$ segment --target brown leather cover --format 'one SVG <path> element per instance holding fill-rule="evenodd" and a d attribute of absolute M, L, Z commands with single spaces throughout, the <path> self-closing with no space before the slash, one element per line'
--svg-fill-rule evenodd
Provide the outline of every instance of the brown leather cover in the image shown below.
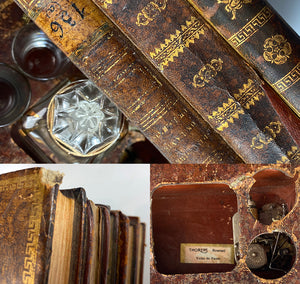
<path fill-rule="evenodd" d="M 296 168 L 286 165 L 220 165 L 151 165 L 150 172 L 151 212 L 150 249 L 151 259 L 150 263 L 151 283 L 253 283 L 266 283 L 270 281 L 257 276 L 248 269 L 245 261 L 249 244 L 258 235 L 268 232 L 281 231 L 291 236 L 296 248 L 299 248 L 300 225 L 298 221 L 300 216 L 299 191 L 300 167 Z M 240 260 L 233 265 L 227 264 L 210 264 L 180 263 L 178 243 L 233 244 L 233 233 L 231 217 L 236 211 L 241 216 L 238 225 L 240 230 L 239 243 Z M 271 225 L 264 225 L 252 215 L 248 204 L 251 197 L 258 207 L 269 202 L 284 202 L 287 206 L 287 213 L 283 219 L 273 221 Z M 300 277 L 300 259 L 296 258 L 295 263 L 287 274 L 277 279 L 273 279 L 271 283 L 296 283 Z"/>
<path fill-rule="evenodd" d="M 216 1 L 206 0 L 188 0 L 201 15 L 206 18 L 223 37 L 251 64 L 278 93 L 295 112 L 300 118 L 300 98 L 299 94 L 300 84 L 300 38 L 267 2 L 263 0 L 232 1 L 228 0 L 220 0 Z"/>
<path fill-rule="evenodd" d="M 118 268 L 117 279 L 116 283 L 125 284 L 126 282 L 127 271 L 129 251 L 128 250 L 129 230 L 129 217 L 128 217 L 121 212 L 119 211 L 120 224 L 119 231 L 118 252 Z"/>
<path fill-rule="evenodd" d="M 228 163 L 241 162 L 240 158 L 226 144 L 221 137 L 214 132 L 204 120 L 200 118 L 178 94 L 175 90 L 167 86 L 159 74 L 155 73 L 141 61 L 135 52 L 127 45 L 101 12 L 91 1 L 75 0 L 71 2 L 66 0 L 53 1 L 21 0 L 16 2 L 35 22 L 49 37 L 73 62 L 85 75 L 97 84 L 133 124 L 137 125 L 143 133 L 171 163 L 184 163 L 221 162 Z"/>
<path fill-rule="evenodd" d="M 144 266 L 145 249 L 146 229 L 146 224 L 144 223 L 140 223 L 140 233 L 139 231 L 140 239 L 139 257 L 138 270 L 138 280 L 137 278 L 139 284 L 143 284 Z"/>
<path fill-rule="evenodd" d="M 101 235 L 99 241 L 99 245 L 100 247 L 99 251 L 101 254 L 99 255 L 100 263 L 100 283 L 102 284 L 106 284 L 108 279 L 107 280 L 107 275 L 109 267 L 109 256 L 110 234 L 110 207 L 108 206 L 97 204 L 100 210 L 101 221 L 100 225 L 101 227 L 100 232 L 101 230 Z"/>
<path fill-rule="evenodd" d="M 300 161 L 293 161 L 292 149 L 299 151 L 297 144 L 289 133 L 280 117 L 272 106 L 259 78 L 253 69 L 245 63 L 217 32 L 212 29 L 196 11 L 185 0 L 169 1 L 129 0 L 113 1 L 93 0 L 143 54 L 164 76 L 199 113 L 247 163 L 271 163 L 282 162 L 290 160 L 296 164 Z"/>
<path fill-rule="evenodd" d="M 138 283 L 137 276 L 138 276 L 137 265 L 137 261 L 140 261 L 138 253 L 138 249 L 140 234 L 140 222 L 138 217 L 130 216 L 129 217 L 129 228 L 131 228 L 133 235 L 131 240 L 129 239 L 129 250 L 129 257 L 127 273 L 126 278 L 126 283 Z"/>
<path fill-rule="evenodd" d="M 85 278 L 86 264 L 90 253 L 89 250 L 89 224 L 87 208 L 87 199 L 85 190 L 82 188 L 76 188 L 72 189 L 68 189 L 60 190 L 64 197 L 74 201 L 74 211 L 69 214 L 73 214 L 72 235 L 72 240 L 71 249 L 69 283 L 85 283 Z"/>
<path fill-rule="evenodd" d="M 42 172 L 42 168 L 33 168 L 1 175 L 0 178 L 0 217 L 0 275 L 1 283 L 47 283 L 52 245 L 52 240 L 55 215 L 57 192 L 58 194 L 58 186 L 51 185 L 43 182 L 41 178 Z"/>

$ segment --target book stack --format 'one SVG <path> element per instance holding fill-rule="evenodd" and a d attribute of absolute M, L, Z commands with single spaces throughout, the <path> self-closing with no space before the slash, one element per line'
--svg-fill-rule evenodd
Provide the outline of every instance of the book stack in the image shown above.
<path fill-rule="evenodd" d="M 291 163 L 297 166 L 300 162 L 299 103 L 299 38 L 264 0 L 232 1 L 227 0 L 209 1 L 202 0 L 150 1 L 125 0 L 117 1 L 108 0 L 38 1 L 15 0 L 19 5 L 31 18 L 89 79 L 95 83 L 119 108 L 132 124 L 136 126 L 171 163 Z"/>
<path fill-rule="evenodd" d="M 0 175 L 0 182 L 0 268 L 0 283 L 142 283 L 145 235 L 145 224 L 140 222 L 138 217 L 127 216 L 120 211 L 111 210 L 109 206 L 95 204 L 87 198 L 83 188 L 60 190 L 59 186 L 62 181 L 63 174 L 41 168 L 33 168 Z"/>

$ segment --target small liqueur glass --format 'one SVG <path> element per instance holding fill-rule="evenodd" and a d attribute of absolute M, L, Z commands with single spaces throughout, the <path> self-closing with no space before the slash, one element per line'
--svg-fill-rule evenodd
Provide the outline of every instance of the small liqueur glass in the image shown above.
<path fill-rule="evenodd" d="M 22 115 L 26 110 L 30 102 L 31 95 L 31 91 L 29 83 L 27 79 L 19 72 L 12 67 L 4 63 L 0 63 L 0 128 L 11 124 L 15 121 L 22 116 Z"/>
<path fill-rule="evenodd" d="M 49 80 L 57 77 L 63 73 L 69 65 L 70 61 L 56 45 L 49 39 L 45 33 L 38 28 L 35 24 L 31 23 L 20 29 L 15 36 L 12 43 L 12 57 L 15 63 L 22 72 L 31 79 L 40 80 Z"/>

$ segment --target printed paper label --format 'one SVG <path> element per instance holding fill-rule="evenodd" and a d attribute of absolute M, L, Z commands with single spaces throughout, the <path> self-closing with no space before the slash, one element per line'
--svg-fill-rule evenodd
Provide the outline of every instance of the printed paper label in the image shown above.
<path fill-rule="evenodd" d="M 232 244 L 198 244 L 182 243 L 180 250 L 180 263 L 201 263 L 214 264 L 212 263 L 219 264 L 234 264 L 234 249 Z"/>

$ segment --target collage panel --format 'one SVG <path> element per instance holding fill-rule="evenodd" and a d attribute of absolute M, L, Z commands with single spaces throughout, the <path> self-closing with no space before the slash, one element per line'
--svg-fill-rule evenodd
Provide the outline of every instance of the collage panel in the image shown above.
<path fill-rule="evenodd" d="M 0 1 L 0 284 L 20 283 L 87 284 L 161 284 L 251 283 L 271 284 L 300 283 L 300 200 L 300 19 L 299 15 L 300 1 L 287 0 L 4 0 Z"/>
<path fill-rule="evenodd" d="M 293 283 L 298 281 L 300 263 L 298 253 L 300 247 L 299 238 L 300 227 L 298 222 L 300 215 L 299 193 L 300 169 L 285 165 L 219 165 L 151 165 L 150 174 L 151 186 L 150 190 L 151 194 L 151 260 L 150 264 L 151 278 L 151 283 Z"/>
<path fill-rule="evenodd" d="M 0 255 L 0 283 L 145 283 L 149 283 L 150 232 L 149 165 L 73 165 L 69 164 L 51 165 L 8 164 L 0 166 Z"/>

